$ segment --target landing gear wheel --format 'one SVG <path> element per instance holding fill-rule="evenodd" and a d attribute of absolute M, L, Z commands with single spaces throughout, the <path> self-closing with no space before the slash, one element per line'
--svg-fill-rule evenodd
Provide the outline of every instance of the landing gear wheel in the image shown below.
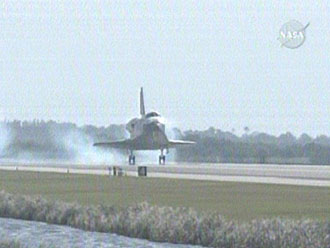
<path fill-rule="evenodd" d="M 135 165 L 135 156 L 134 155 L 130 155 L 129 158 L 129 165 Z"/>
<path fill-rule="evenodd" d="M 165 164 L 165 155 L 160 155 L 159 158 L 159 164 L 162 165 L 160 164 Z"/>

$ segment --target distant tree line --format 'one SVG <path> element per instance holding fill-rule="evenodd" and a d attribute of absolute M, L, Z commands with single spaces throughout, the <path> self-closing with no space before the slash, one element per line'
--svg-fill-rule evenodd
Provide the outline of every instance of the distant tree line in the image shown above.
<path fill-rule="evenodd" d="M 238 136 L 231 132 L 225 132 L 212 127 L 204 131 L 187 131 L 183 132 L 178 129 L 174 129 L 174 134 L 177 138 L 196 141 L 197 144 L 193 146 L 181 147 L 177 149 L 175 160 L 185 162 L 211 162 L 234 163 L 282 163 L 313 164 L 330 164 L 330 137 L 323 135 L 313 138 L 306 134 L 296 137 L 288 132 L 279 136 L 275 136 L 264 133 L 254 132 Z M 36 121 L 5 121 L 0 123 L 0 158 L 6 158 L 13 159 L 22 157 L 27 158 L 31 155 L 34 159 L 38 158 L 57 159 L 74 159 L 77 149 L 84 151 L 83 147 L 91 147 L 94 142 L 101 141 L 109 141 L 128 137 L 124 125 L 110 125 L 107 127 L 97 127 L 92 125 L 78 126 L 72 123 L 60 123 L 53 121 Z"/>
<path fill-rule="evenodd" d="M 90 125 L 79 127 L 75 124 L 71 123 L 60 123 L 53 121 L 42 121 L 36 120 L 31 122 L 25 121 L 18 121 L 4 122 L 0 123 L 0 157 L 11 159 L 55 159 L 66 160 L 75 159 L 76 153 L 80 150 L 83 152 L 87 148 L 91 148 L 94 142 L 98 140 L 103 140 L 103 141 L 119 139 L 125 137 L 125 127 L 122 125 L 111 125 L 107 127 L 97 127 Z"/>
<path fill-rule="evenodd" d="M 306 134 L 303 134 L 298 138 L 288 132 L 277 137 L 269 134 L 256 132 L 249 134 L 245 134 L 240 137 L 230 132 L 225 132 L 211 127 L 205 131 L 187 131 L 182 133 L 178 130 L 175 131 L 184 139 L 196 141 L 197 145 L 188 147 L 182 147 L 177 150 L 177 161 L 200 162 L 247 163 L 272 163 L 289 164 L 293 163 L 298 164 L 330 164 L 330 137 L 323 135 L 313 138 Z"/>

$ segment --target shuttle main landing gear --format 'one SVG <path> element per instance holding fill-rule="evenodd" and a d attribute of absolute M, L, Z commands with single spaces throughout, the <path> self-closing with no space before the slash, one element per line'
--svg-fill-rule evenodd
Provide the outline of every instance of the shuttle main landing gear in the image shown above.
<path fill-rule="evenodd" d="M 166 158 L 164 154 L 163 156 L 163 150 L 161 150 L 161 155 L 159 157 L 159 163 L 160 165 L 165 164 L 165 162 Z"/>
<path fill-rule="evenodd" d="M 135 156 L 133 155 L 133 151 L 130 151 L 129 160 L 129 165 L 135 165 Z"/>
<path fill-rule="evenodd" d="M 165 157 L 166 159 L 165 155 L 160 155 L 159 158 L 159 162 L 160 166 L 161 164 L 165 164 Z"/>
<path fill-rule="evenodd" d="M 129 159 L 129 165 L 135 165 L 135 156 L 133 155 L 132 157 L 130 154 Z"/>

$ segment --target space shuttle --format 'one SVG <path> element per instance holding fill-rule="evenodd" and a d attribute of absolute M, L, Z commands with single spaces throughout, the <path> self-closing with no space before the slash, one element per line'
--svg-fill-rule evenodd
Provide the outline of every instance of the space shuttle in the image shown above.
<path fill-rule="evenodd" d="M 165 164 L 166 156 L 165 158 L 164 151 L 169 154 L 169 149 L 179 146 L 188 145 L 192 145 L 196 143 L 192 141 L 178 140 L 170 140 L 167 136 L 165 132 L 165 127 L 164 120 L 158 112 L 153 111 L 146 114 L 145 109 L 144 99 L 143 88 L 141 88 L 140 93 L 140 117 L 134 118 L 129 121 L 126 125 L 126 130 L 130 133 L 130 138 L 128 139 L 113 141 L 106 142 L 94 143 L 94 146 L 99 147 L 109 147 L 113 148 L 124 149 L 129 152 L 129 156 L 128 161 L 130 165 L 135 165 L 136 159 L 135 161 L 134 151 L 147 150 L 160 150 L 159 160 L 159 164 Z"/>

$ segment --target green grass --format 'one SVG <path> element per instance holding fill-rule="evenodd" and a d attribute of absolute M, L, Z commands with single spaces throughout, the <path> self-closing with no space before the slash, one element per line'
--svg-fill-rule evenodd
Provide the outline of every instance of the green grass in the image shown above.
<path fill-rule="evenodd" d="M 330 188 L 322 187 L 292 186 L 243 183 L 219 182 L 167 179 L 135 178 L 131 177 L 111 178 L 104 176 L 25 172 L 12 172 L 0 171 L 0 189 L 10 193 L 29 195 L 39 195 L 50 200 L 59 200 L 67 202 L 76 202 L 83 205 L 96 205 L 100 204 L 126 207 L 141 202 L 146 201 L 153 205 L 179 207 L 177 206 L 191 207 L 198 211 L 217 211 L 228 219 L 247 220 L 274 217 L 288 217 L 296 219 L 307 218 L 322 220 L 330 219 Z"/>

